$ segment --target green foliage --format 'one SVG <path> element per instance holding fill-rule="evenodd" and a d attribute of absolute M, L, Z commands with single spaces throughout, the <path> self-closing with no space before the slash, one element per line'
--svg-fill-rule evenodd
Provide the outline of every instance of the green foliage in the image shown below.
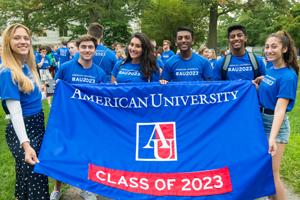
<path fill-rule="evenodd" d="M 119 42 L 117 43 L 127 44 L 129 39 L 131 36 L 129 28 L 127 23 L 125 22 L 117 22 L 109 20 L 103 20 L 102 24 L 106 27 L 104 33 L 104 38 L 103 42 L 107 45 L 110 46 L 114 43 Z"/>
<path fill-rule="evenodd" d="M 24 24 L 30 28 L 35 34 L 42 35 L 45 29 L 52 30 L 59 28 L 60 36 L 70 36 L 74 38 L 86 33 L 86 28 L 90 22 L 104 22 L 111 38 L 107 39 L 109 44 L 112 41 L 116 41 L 120 40 L 123 42 L 124 38 L 128 38 L 130 31 L 127 26 L 128 22 L 131 18 L 131 14 L 132 10 L 125 8 L 126 3 L 131 4 L 131 1 L 116 0 L 112 1 L 102 0 L 94 0 L 90 1 L 86 0 L 78 1 L 80 0 L 71 0 L 67 1 L 61 0 L 54 0 L 50 1 L 46 0 L 18 0 L 12 1 L 0 0 L 0 15 L 1 13 L 0 26 L 2 29 L 9 23 L 19 22 Z"/>
<path fill-rule="evenodd" d="M 221 22 L 219 27 L 219 31 L 218 42 L 220 46 L 226 46 L 227 44 L 226 40 L 224 40 L 226 29 L 229 25 L 238 23 L 243 25 L 247 28 L 248 38 L 247 45 L 252 46 L 263 46 L 266 38 L 269 34 L 283 29 L 289 31 L 298 45 L 299 32 L 299 22 L 296 16 L 298 16 L 299 13 L 297 5 L 300 4 L 293 4 L 288 0 L 277 1 L 271 0 L 263 0 L 265 1 L 257 0 L 251 0 L 253 1 L 248 1 L 242 9 L 235 12 L 230 15 L 224 16 L 224 18 L 220 19 Z M 292 12 L 289 8 L 294 5 Z"/>
<path fill-rule="evenodd" d="M 141 23 L 142 31 L 148 35 L 152 39 L 156 40 L 157 44 L 161 45 L 163 40 L 166 39 L 171 40 L 173 45 L 175 41 L 175 35 L 176 31 L 179 26 L 188 26 L 194 29 L 195 33 L 195 39 L 198 41 L 203 41 L 204 36 L 203 31 L 196 28 L 197 27 L 193 15 L 192 8 L 181 0 L 159 0 L 155 1 L 152 1 L 152 3 L 149 7 L 144 10 L 141 16 Z"/>
<path fill-rule="evenodd" d="M 67 1 L 63 0 L 18 0 L 12 1 L 0 0 L 0 29 L 2 29 L 9 23 L 20 22 L 28 26 L 35 34 L 42 35 L 45 29 L 53 30 L 58 28 L 62 36 L 70 36 L 75 39 L 79 35 L 84 34 L 89 23 L 94 22 L 99 22 L 105 25 L 105 43 L 110 46 L 114 41 L 126 43 L 130 35 L 128 23 L 131 19 L 141 19 L 142 31 L 146 33 L 150 38 L 157 40 L 160 45 L 163 39 L 169 39 L 174 42 L 174 34 L 178 26 L 185 25 L 192 27 L 195 31 L 196 41 L 199 44 L 206 43 L 223 47 L 227 45 L 226 28 L 233 23 L 240 23 L 246 26 L 248 33 L 248 45 L 253 46 L 262 46 L 268 34 L 283 29 L 291 33 L 298 47 L 300 46 L 300 3 L 292 0 L 251 0 L 246 1 L 222 0 L 140 0 L 71 0 Z"/>
<path fill-rule="evenodd" d="M 281 24 L 283 29 L 289 32 L 295 41 L 297 47 L 300 47 L 300 3 L 296 3 L 292 8 L 290 14 L 284 17 L 282 16 Z"/>

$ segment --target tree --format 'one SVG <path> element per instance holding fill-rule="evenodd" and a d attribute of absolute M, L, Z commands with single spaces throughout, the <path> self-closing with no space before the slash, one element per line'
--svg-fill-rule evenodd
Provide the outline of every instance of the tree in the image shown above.
<path fill-rule="evenodd" d="M 48 29 L 52 30 L 58 28 L 61 36 L 67 36 L 76 37 L 86 32 L 86 26 L 92 22 L 104 22 L 113 21 L 113 23 L 106 23 L 107 26 L 113 25 L 105 30 L 118 31 L 118 34 L 113 34 L 112 36 L 123 34 L 122 37 L 107 40 L 109 41 L 118 41 L 118 39 L 124 40 L 123 38 L 128 38 L 129 33 L 128 22 L 130 18 L 130 11 L 123 7 L 128 3 L 132 3 L 132 1 L 114 0 L 71 0 L 67 1 L 61 0 L 50 0 L 52 1 L 44 0 L 18 0 L 12 1 L 0 0 L 1 26 L 4 27 L 9 23 L 19 22 L 29 27 L 35 34 L 43 34 L 43 30 Z M 122 27 L 122 30 L 118 28 L 116 27 Z M 73 35 L 69 35 L 71 31 Z"/>
<path fill-rule="evenodd" d="M 282 16 L 280 20 L 280 25 L 281 29 L 288 31 L 291 35 L 295 41 L 296 46 L 299 47 L 300 47 L 300 3 L 296 3 L 292 8 L 290 12 L 290 14 L 285 17 Z"/>
<path fill-rule="evenodd" d="M 233 12 L 239 8 L 241 9 L 243 6 L 242 1 L 238 0 L 204 0 L 200 1 L 196 0 L 187 0 L 185 1 L 193 5 L 199 9 L 198 13 L 204 13 L 208 16 L 207 27 L 208 25 L 207 38 L 207 46 L 210 48 L 216 48 L 217 46 L 217 36 L 218 30 L 217 30 L 219 19 L 220 16 L 226 15 L 229 13 Z"/>
<path fill-rule="evenodd" d="M 283 25 L 291 24 L 290 13 L 289 7 L 294 3 L 287 0 L 283 0 L 279 1 L 275 0 L 250 0 L 243 3 L 242 9 L 239 9 L 229 15 L 224 15 L 219 18 L 218 24 L 218 45 L 223 47 L 227 45 L 227 26 L 234 24 L 241 24 L 245 26 L 247 30 L 248 37 L 247 44 L 249 46 L 262 46 L 264 43 L 266 38 L 269 34 L 278 30 L 284 29 Z"/>
<path fill-rule="evenodd" d="M 3 21 L 2 22 L 1 27 L 5 27 L 6 26 L 6 22 L 15 23 L 13 22 L 18 22 L 22 23 L 30 28 L 33 32 L 40 33 L 42 29 L 40 25 L 39 24 L 39 20 L 37 19 L 35 14 L 43 10 L 43 5 L 42 0 L 33 0 L 23 1 L 25 0 L 9 1 L 1 0 L 0 3 L 0 11 L 1 17 Z"/>
<path fill-rule="evenodd" d="M 158 44 L 161 44 L 164 39 L 169 39 L 174 45 L 175 39 L 175 35 L 176 31 L 179 26 L 188 26 L 194 28 L 195 34 L 194 34 L 197 41 L 203 41 L 203 34 L 202 30 L 197 29 L 195 25 L 197 22 L 193 15 L 193 9 L 187 4 L 182 0 L 155 0 L 151 2 L 150 6 L 143 11 L 141 15 L 141 23 L 142 31 L 148 35 L 151 38 L 156 40 Z"/>

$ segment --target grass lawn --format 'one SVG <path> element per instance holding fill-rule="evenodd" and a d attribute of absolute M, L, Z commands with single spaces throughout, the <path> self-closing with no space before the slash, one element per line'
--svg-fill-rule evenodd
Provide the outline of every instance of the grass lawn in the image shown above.
<path fill-rule="evenodd" d="M 281 174 L 287 184 L 298 194 L 300 194 L 300 84 L 299 79 L 297 94 L 297 99 L 295 103 L 295 106 L 293 110 L 289 115 L 289 118 L 291 126 L 291 136 L 289 142 L 289 143 L 286 147 L 286 149 L 285 154 L 283 158 L 283 162 L 281 170 Z"/>
<path fill-rule="evenodd" d="M 291 125 L 291 132 L 292 132 L 289 144 L 287 146 L 283 161 L 282 168 L 282 175 L 285 181 L 296 193 L 300 194 L 300 87 L 298 83 L 298 90 L 297 99 L 294 110 L 289 114 Z M 5 127 L 6 121 L 4 118 L 5 116 L 2 109 L 0 109 L 0 173 L 1 171 L 0 180 L 0 200 L 14 200 L 14 182 L 15 178 L 14 167 L 14 162 L 11 154 L 8 149 L 5 138 Z M 49 112 L 48 105 L 44 102 L 43 106 L 46 118 L 47 122 L 48 112 Z M 53 180 L 50 180 L 50 188 L 52 191 L 53 185 Z"/>

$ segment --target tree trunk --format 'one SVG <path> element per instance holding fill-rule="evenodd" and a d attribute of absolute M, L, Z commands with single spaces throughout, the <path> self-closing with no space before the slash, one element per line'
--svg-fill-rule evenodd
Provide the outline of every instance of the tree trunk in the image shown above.
<path fill-rule="evenodd" d="M 217 46 L 217 30 L 218 12 L 218 4 L 217 2 L 213 2 L 210 8 L 209 24 L 208 39 L 208 40 L 207 44 L 208 48 L 213 48 L 214 50 Z"/>

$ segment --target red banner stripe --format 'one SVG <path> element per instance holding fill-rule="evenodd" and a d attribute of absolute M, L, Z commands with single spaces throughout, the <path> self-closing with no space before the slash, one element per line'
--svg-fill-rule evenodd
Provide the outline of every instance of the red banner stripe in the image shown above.
<path fill-rule="evenodd" d="M 192 172 L 170 173 L 153 173 L 131 172 L 120 170 L 116 170 L 89 164 L 88 176 L 90 180 L 112 187 L 124 190 L 130 192 L 154 195 L 159 196 L 204 196 L 228 193 L 232 191 L 232 186 L 228 167 L 217 169 L 204 171 Z"/>

